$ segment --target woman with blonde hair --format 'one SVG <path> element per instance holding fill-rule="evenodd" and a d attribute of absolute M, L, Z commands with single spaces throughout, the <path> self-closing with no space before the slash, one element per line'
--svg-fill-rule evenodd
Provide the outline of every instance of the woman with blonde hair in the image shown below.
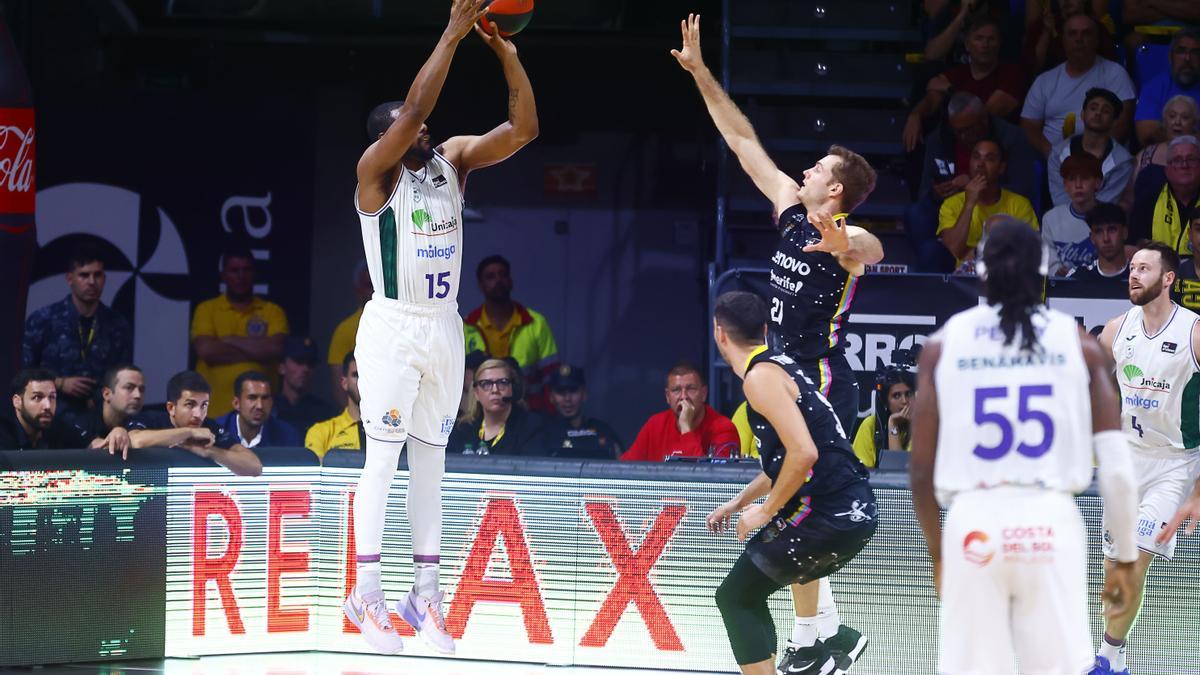
<path fill-rule="evenodd" d="M 1166 172 L 1167 152 L 1170 141 L 1185 135 L 1193 135 L 1197 134 L 1198 105 L 1196 100 L 1189 96 L 1181 94 L 1168 99 L 1163 109 L 1162 119 L 1165 138 L 1162 142 L 1147 146 L 1139 155 L 1132 175 L 1119 203 L 1126 212 L 1131 214 L 1136 195 L 1149 195 L 1151 199 L 1161 191 L 1166 182 Z"/>
<path fill-rule="evenodd" d="M 449 438 L 447 452 L 468 454 L 544 455 L 541 416 L 527 410 L 521 400 L 521 385 L 519 369 L 506 359 L 489 359 L 479 365 L 474 374 L 471 396 L 475 399 L 468 412 L 462 413 Z"/>

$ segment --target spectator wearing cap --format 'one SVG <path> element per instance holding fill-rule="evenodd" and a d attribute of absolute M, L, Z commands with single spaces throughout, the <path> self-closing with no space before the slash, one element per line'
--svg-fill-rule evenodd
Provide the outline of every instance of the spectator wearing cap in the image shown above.
<path fill-rule="evenodd" d="M 699 370 L 689 363 L 679 363 L 668 372 L 664 391 L 668 409 L 650 417 L 638 433 L 631 447 L 619 458 L 623 461 L 663 461 L 672 456 L 695 457 L 713 456 L 730 458 L 740 447 L 740 437 L 732 421 L 706 404 L 708 390 Z"/>
<path fill-rule="evenodd" d="M 65 278 L 70 292 L 64 299 L 34 311 L 26 320 L 22 345 L 22 360 L 24 368 L 44 368 L 56 373 L 55 385 L 60 395 L 57 403 L 58 409 L 79 412 L 92 408 L 97 402 L 97 384 L 109 368 L 119 363 L 132 361 L 132 328 L 126 319 L 101 301 L 106 281 L 105 264 L 98 248 L 90 244 L 83 244 L 74 249 L 69 258 Z"/>
<path fill-rule="evenodd" d="M 235 379 L 234 388 L 233 411 L 218 419 L 217 423 L 226 432 L 239 439 L 240 443 L 247 448 L 264 447 L 297 447 L 301 445 L 300 433 L 293 425 L 272 416 L 274 398 L 270 381 L 265 374 L 257 371 L 248 371 L 241 374 Z"/>
<path fill-rule="evenodd" d="M 551 375 L 548 382 L 551 400 L 558 414 L 547 422 L 545 433 L 545 449 L 548 456 L 570 459 L 617 459 L 623 451 L 623 445 L 611 426 L 600 420 L 585 416 L 584 409 L 587 395 L 583 369 L 564 364 L 558 367 Z"/>
<path fill-rule="evenodd" d="M 1169 70 L 1161 73 L 1142 84 L 1137 103 L 1135 122 L 1138 141 L 1143 146 L 1166 140 L 1160 114 L 1168 100 L 1178 95 L 1185 95 L 1195 100 L 1200 100 L 1200 30 L 1192 28 L 1179 31 L 1172 37 L 1168 53 Z"/>
<path fill-rule="evenodd" d="M 471 416 L 455 426 L 448 440 L 447 453 L 491 455 L 522 455 L 545 456 L 543 422 L 542 415 L 527 410 L 521 401 L 521 383 L 517 368 L 508 360 L 491 358 L 478 365 L 473 383 L 476 401 Z"/>
<path fill-rule="evenodd" d="M 357 332 L 365 304 L 370 299 L 373 292 L 373 285 L 366 262 L 362 260 L 357 264 L 352 275 L 352 285 L 357 305 L 356 311 L 340 322 L 334 331 L 329 345 L 327 362 L 329 367 L 334 401 L 341 406 L 346 405 L 345 390 L 341 385 L 342 373 L 342 365 L 346 356 L 354 350 Z"/>
<path fill-rule="evenodd" d="M 320 420 L 326 419 L 336 414 L 336 408 L 325 400 L 308 392 L 314 368 L 318 362 L 318 349 L 310 337 L 291 335 L 285 339 L 282 359 L 279 366 L 280 384 L 280 395 L 274 398 L 273 416 L 302 432 Z M 339 372 L 338 382 L 342 378 Z"/>
<path fill-rule="evenodd" d="M 220 277 L 225 286 L 224 294 L 200 303 L 194 313 L 191 328 L 192 344 L 197 355 L 196 371 L 212 386 L 212 401 L 207 413 L 214 419 L 232 410 L 233 384 L 238 375 L 248 370 L 273 373 L 281 356 L 286 335 L 289 331 L 288 320 L 282 307 L 255 295 L 253 291 L 256 277 L 254 258 L 248 247 L 232 246 L 223 252 Z"/>
<path fill-rule="evenodd" d="M 1062 164 L 1069 156 L 1082 153 L 1091 155 L 1099 160 L 1103 181 L 1095 197 L 1100 201 L 1118 203 L 1130 181 L 1133 170 L 1133 157 L 1112 135 L 1113 128 L 1123 109 L 1123 104 L 1114 92 L 1101 88 L 1092 88 L 1085 96 L 1081 113 L 1083 133 L 1063 140 L 1054 146 L 1048 159 L 1047 179 L 1053 203 L 1055 207 L 1068 204 L 1071 200 L 1061 181 L 1054 178 L 1062 176 Z"/>
<path fill-rule="evenodd" d="M 524 397 L 527 404 L 533 410 L 549 411 L 551 407 L 543 382 L 559 364 L 556 341 L 546 319 L 540 314 L 511 299 L 513 284 L 510 264 L 503 256 L 493 255 L 483 259 L 477 266 L 477 280 L 485 303 L 468 314 L 464 322 L 466 351 L 481 350 L 494 359 L 513 358 L 518 362 L 524 388 Z"/>
<path fill-rule="evenodd" d="M 11 407 L 9 412 L 0 416 L 0 450 L 69 449 L 86 448 L 93 439 L 85 431 L 57 416 L 57 395 L 54 372 L 41 368 L 26 368 L 16 374 L 11 383 Z"/>
<path fill-rule="evenodd" d="M 1068 203 L 1052 208 L 1043 216 L 1041 231 L 1043 240 L 1050 249 L 1049 272 L 1055 276 L 1065 276 L 1078 267 L 1086 266 L 1095 260 L 1096 253 L 1090 235 L 1090 230 L 1085 217 L 1097 204 L 1096 194 L 1103 181 L 1100 161 L 1087 152 L 1068 156 L 1060 166 L 1061 182 L 1070 198 Z"/>
<path fill-rule="evenodd" d="M 1021 113 L 1021 124 L 1029 141 L 1043 157 L 1048 157 L 1053 145 L 1076 134 L 1075 116 L 1088 89 L 1103 88 L 1115 93 L 1123 103 L 1123 109 L 1113 128 L 1113 136 L 1122 141 L 1129 133 L 1133 107 L 1136 95 L 1131 79 L 1120 65 L 1097 55 L 1100 26 L 1092 16 L 1077 14 L 1064 21 L 1063 42 L 1066 61 L 1036 77 L 1027 95 Z"/>
<path fill-rule="evenodd" d="M 1187 219 L 1197 206 L 1200 195 L 1200 143 L 1195 136 L 1187 135 L 1178 137 L 1169 143 L 1166 164 L 1166 182 L 1156 194 L 1143 193 L 1136 196 L 1130 220 L 1130 243 L 1138 243 L 1148 239 L 1164 243 L 1173 248 L 1183 257 L 1191 254 L 1187 230 Z"/>
<path fill-rule="evenodd" d="M 322 460 L 329 451 L 334 449 L 361 450 L 366 447 L 366 439 L 360 415 L 360 397 L 358 383 L 358 372 L 354 353 L 350 352 L 343 357 L 339 382 L 345 393 L 347 402 L 344 411 L 335 417 L 316 423 L 307 430 L 304 445 Z"/>
<path fill-rule="evenodd" d="M 1091 264 L 1075 269 L 1069 278 L 1078 280 L 1110 283 L 1124 291 L 1127 287 L 1129 275 L 1128 263 L 1130 254 L 1126 246 L 1127 232 L 1125 211 L 1118 205 L 1099 201 L 1087 214 L 1086 218 L 1091 242 L 1096 252 L 1096 258 Z"/>

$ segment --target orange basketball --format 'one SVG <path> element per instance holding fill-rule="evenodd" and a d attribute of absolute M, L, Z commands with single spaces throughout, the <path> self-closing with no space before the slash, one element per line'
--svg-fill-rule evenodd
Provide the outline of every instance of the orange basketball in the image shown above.
<path fill-rule="evenodd" d="M 487 13 L 480 20 L 481 27 L 491 35 L 493 23 L 498 27 L 500 36 L 507 38 L 518 33 L 526 27 L 530 21 L 534 7 L 534 0 L 494 0 L 487 6 Z"/>

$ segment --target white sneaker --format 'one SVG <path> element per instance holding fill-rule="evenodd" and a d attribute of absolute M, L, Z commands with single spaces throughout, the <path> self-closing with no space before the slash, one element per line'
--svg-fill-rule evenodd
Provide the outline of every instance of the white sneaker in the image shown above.
<path fill-rule="evenodd" d="M 346 616 L 360 631 L 370 647 L 378 653 L 389 655 L 402 653 L 403 649 L 403 641 L 391 624 L 383 591 L 372 591 L 360 597 L 357 584 L 344 602 L 343 608 Z"/>
<path fill-rule="evenodd" d="M 423 641 L 432 649 L 442 654 L 453 655 L 456 649 L 453 637 L 447 632 L 442 607 L 444 592 L 439 590 L 432 598 L 425 598 L 417 594 L 414 588 L 409 591 L 405 598 L 397 603 L 397 612 L 407 623 L 411 625 Z"/>

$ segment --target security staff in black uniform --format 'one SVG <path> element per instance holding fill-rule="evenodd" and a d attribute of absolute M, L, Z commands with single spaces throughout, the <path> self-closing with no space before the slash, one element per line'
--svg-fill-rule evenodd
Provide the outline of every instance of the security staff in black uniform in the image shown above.
<path fill-rule="evenodd" d="M 767 606 L 768 596 L 789 584 L 801 584 L 796 604 L 799 615 L 816 615 L 819 585 L 810 583 L 838 571 L 863 549 L 877 527 L 877 508 L 866 470 L 856 457 L 828 401 L 817 390 L 794 359 L 765 345 L 767 309 L 760 297 L 748 292 L 729 292 L 717 299 L 714 316 L 714 338 L 722 356 L 743 381 L 749 421 L 755 436 L 763 472 L 737 496 L 714 511 L 706 520 L 710 530 L 723 532 L 734 513 L 741 512 L 736 530 L 742 542 L 757 530 L 715 595 L 736 659 L 745 672 L 757 672 L 772 664 L 777 641 L 774 624 Z M 788 662 L 792 673 L 830 673 L 838 660 L 813 627 L 804 644 L 793 645 Z M 765 496 L 765 504 L 754 504 Z"/>
<path fill-rule="evenodd" d="M 547 423 L 545 430 L 545 449 L 548 456 L 569 459 L 617 459 L 624 450 L 624 446 L 612 428 L 604 421 L 584 416 L 583 406 L 587 398 L 583 369 L 564 364 L 551 373 L 548 383 L 551 401 L 559 415 Z"/>

